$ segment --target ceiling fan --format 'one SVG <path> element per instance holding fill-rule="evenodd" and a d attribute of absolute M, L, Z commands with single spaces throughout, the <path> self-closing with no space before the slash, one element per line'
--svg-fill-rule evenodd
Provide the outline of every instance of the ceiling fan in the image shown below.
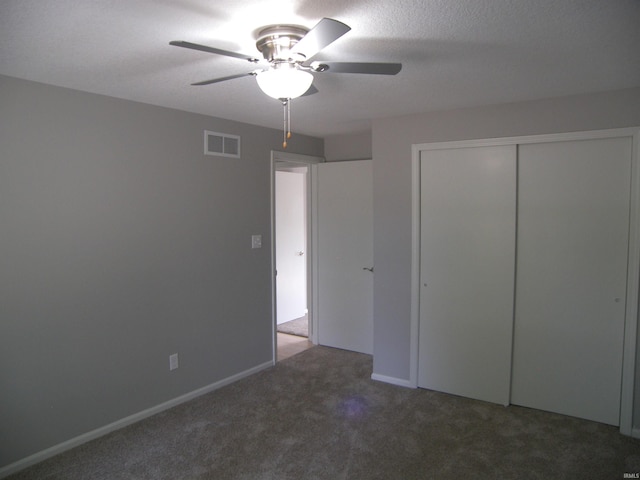
<path fill-rule="evenodd" d="M 267 63 L 266 68 L 260 68 L 248 72 L 192 83 L 197 86 L 208 85 L 247 76 L 255 76 L 258 84 L 262 91 L 269 96 L 281 100 L 285 108 L 285 140 L 282 145 L 286 148 L 286 139 L 290 137 L 290 131 L 288 123 L 288 111 L 290 100 L 301 96 L 314 94 L 318 91 L 313 85 L 313 73 L 338 73 L 394 75 L 400 72 L 402 65 L 398 63 L 344 62 L 310 62 L 313 56 L 348 32 L 351 28 L 343 23 L 329 18 L 324 18 L 311 29 L 295 25 L 279 25 L 263 27 L 257 34 L 256 46 Z M 262 61 L 258 58 L 239 53 L 184 41 L 171 41 L 170 45 L 231 57 L 257 64 Z"/>
<path fill-rule="evenodd" d="M 313 56 L 352 29 L 343 23 L 329 18 L 324 18 L 310 30 L 304 27 L 292 25 L 280 25 L 264 27 L 257 34 L 256 46 L 268 63 L 268 68 L 203 81 L 191 84 L 196 86 L 213 84 L 246 76 L 256 76 L 261 88 L 270 81 L 265 78 L 272 77 L 276 84 L 289 76 L 307 80 L 307 89 L 300 92 L 302 81 L 295 82 L 298 89 L 291 87 L 264 91 L 269 95 L 279 99 L 290 99 L 306 94 L 313 80 L 311 72 L 318 73 L 325 72 L 340 73 L 395 75 L 401 70 L 402 65 L 398 63 L 340 62 L 308 62 Z M 184 41 L 171 41 L 170 45 L 236 58 L 253 63 L 259 63 L 260 59 L 244 54 Z"/>

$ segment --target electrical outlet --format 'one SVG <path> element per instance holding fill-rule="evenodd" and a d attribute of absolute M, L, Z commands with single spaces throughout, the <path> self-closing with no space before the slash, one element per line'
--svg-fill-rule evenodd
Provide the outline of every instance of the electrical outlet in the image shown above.
<path fill-rule="evenodd" d="M 176 353 L 169 356 L 169 368 L 170 370 L 174 370 L 178 368 L 179 364 L 178 359 L 178 354 Z"/>
<path fill-rule="evenodd" d="M 252 235 L 252 249 L 261 248 L 262 246 L 262 236 L 260 235 Z"/>

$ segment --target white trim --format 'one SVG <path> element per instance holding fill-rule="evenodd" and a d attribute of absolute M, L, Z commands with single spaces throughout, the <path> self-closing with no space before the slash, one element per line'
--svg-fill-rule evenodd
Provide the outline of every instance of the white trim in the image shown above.
<path fill-rule="evenodd" d="M 318 303 L 319 293 L 318 289 L 319 281 L 318 275 L 319 271 L 318 242 L 318 170 L 317 165 L 310 166 L 310 186 L 311 228 L 311 233 L 309 237 L 312 249 L 310 257 L 311 259 L 311 298 L 310 304 L 313 310 L 312 333 L 311 340 L 313 344 L 319 344 L 319 301 Z"/>
<path fill-rule="evenodd" d="M 420 190 L 420 148 L 413 144 L 412 149 L 412 203 L 411 207 L 412 225 L 411 271 L 411 288 L 410 347 L 409 351 L 410 355 L 410 376 L 409 380 L 415 389 L 418 385 L 419 353 L 420 287 Z"/>
<path fill-rule="evenodd" d="M 317 327 L 315 278 L 314 273 L 316 271 L 315 244 L 313 237 L 315 216 L 315 186 L 313 165 L 324 162 L 324 157 L 313 156 L 273 150 L 271 154 L 270 166 L 271 198 L 271 233 L 271 285 L 272 307 L 271 311 L 272 317 L 272 356 L 274 365 L 277 360 L 277 311 L 276 280 L 275 195 L 275 173 L 278 169 L 278 165 L 283 163 L 293 166 L 307 167 L 307 181 L 306 186 L 307 196 L 307 303 L 310 334 L 309 339 L 313 344 L 317 344 Z"/>
<path fill-rule="evenodd" d="M 126 417 L 104 426 L 73 438 L 36 453 L 4 467 L 0 468 L 0 479 L 59 454 L 90 441 L 122 428 L 140 421 L 151 416 L 208 393 L 273 366 L 273 362 L 269 361 L 256 366 L 244 371 L 190 392 L 155 406 Z"/>
<path fill-rule="evenodd" d="M 622 375 L 621 384 L 620 432 L 625 435 L 633 435 L 633 417 L 635 382 L 637 339 L 640 261 L 640 130 L 636 129 L 632 136 L 631 193 L 630 206 L 628 260 L 627 281 L 627 295 L 624 334 Z"/>
<path fill-rule="evenodd" d="M 372 372 L 371 378 L 372 380 L 386 383 L 398 386 L 409 388 L 417 388 L 415 384 L 410 380 L 402 379 L 394 377 L 373 373 Z"/>
<path fill-rule="evenodd" d="M 620 433 L 640 438 L 640 429 L 633 429 L 633 418 L 638 322 L 638 312 L 640 265 L 640 127 L 525 136 L 469 140 L 416 144 L 412 145 L 412 250 L 411 299 L 411 328 L 410 361 L 413 366 L 410 370 L 411 380 L 419 367 L 419 294 L 419 273 L 413 271 L 419 266 L 420 233 L 420 218 L 419 214 L 420 196 L 419 170 L 420 166 L 420 151 L 427 150 L 461 148 L 485 146 L 512 145 L 622 137 L 631 137 L 633 141 L 628 266 L 627 293 L 621 386 Z"/>
<path fill-rule="evenodd" d="M 626 137 L 633 137 L 640 131 L 638 127 L 574 132 L 525 136 L 496 138 L 464 140 L 416 144 L 412 145 L 412 149 L 417 151 L 426 150 L 464 148 L 483 146 L 490 146 L 526 144 L 578 140 L 584 140 L 605 138 Z"/>
<path fill-rule="evenodd" d="M 301 154 L 272 150 L 271 155 L 272 160 L 302 165 L 310 165 L 325 162 L 325 158 L 324 157 Z"/>

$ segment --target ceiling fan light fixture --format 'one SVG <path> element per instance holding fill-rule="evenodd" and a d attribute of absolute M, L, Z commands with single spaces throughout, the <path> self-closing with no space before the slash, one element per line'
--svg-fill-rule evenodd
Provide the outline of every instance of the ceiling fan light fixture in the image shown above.
<path fill-rule="evenodd" d="M 310 87 L 313 81 L 313 75 L 309 72 L 288 65 L 283 68 L 273 68 L 258 73 L 256 77 L 257 82 L 262 91 L 267 95 L 273 98 L 283 100 L 296 98 L 302 96 Z"/>

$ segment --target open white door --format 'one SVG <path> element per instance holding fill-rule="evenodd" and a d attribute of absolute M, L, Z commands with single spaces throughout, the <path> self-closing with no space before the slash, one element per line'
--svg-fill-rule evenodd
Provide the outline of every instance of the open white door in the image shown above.
<path fill-rule="evenodd" d="M 314 231 L 316 260 L 314 274 L 317 305 L 318 344 L 364 353 L 373 354 L 373 215 L 372 162 L 368 160 L 356 161 L 323 163 L 314 166 L 316 183 Z"/>

